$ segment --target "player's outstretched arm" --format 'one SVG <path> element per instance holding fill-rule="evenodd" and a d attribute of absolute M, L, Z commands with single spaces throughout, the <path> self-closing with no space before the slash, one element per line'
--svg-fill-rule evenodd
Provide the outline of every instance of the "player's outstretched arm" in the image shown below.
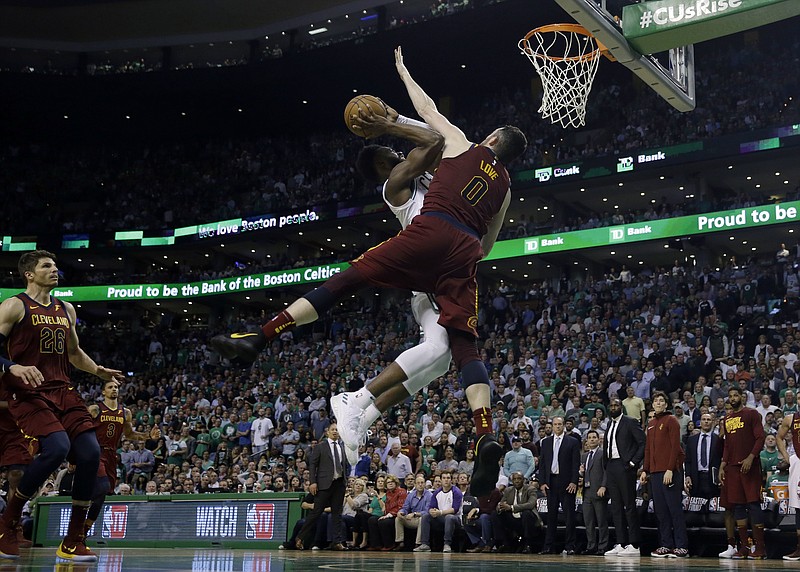
<path fill-rule="evenodd" d="M 481 245 L 484 252 L 484 257 L 488 256 L 492 249 L 495 243 L 500 230 L 504 222 L 507 209 L 510 204 L 511 196 L 510 190 L 508 190 L 500 209 L 491 220 L 488 225 L 487 232 L 481 240 Z"/>
<path fill-rule="evenodd" d="M 430 127 L 444 136 L 445 142 L 443 154 L 444 158 L 457 156 L 470 148 L 471 144 L 464 133 L 439 112 L 434 102 L 411 76 L 403 61 L 402 48 L 398 47 L 395 51 L 395 62 L 398 73 L 406 88 L 410 98 L 417 112 Z"/>
<path fill-rule="evenodd" d="M 66 311 L 68 315 L 71 325 L 69 333 L 67 348 L 70 363 L 75 367 L 81 370 L 99 377 L 104 380 L 110 380 L 114 379 L 118 382 L 124 381 L 124 376 L 121 371 L 106 368 L 97 364 L 80 348 L 79 341 L 76 329 L 76 313 L 73 305 L 64 301 Z"/>
<path fill-rule="evenodd" d="M 125 407 L 124 412 L 125 421 L 123 425 L 123 433 L 125 437 L 132 440 L 143 441 L 147 440 L 149 438 L 158 440 L 161 436 L 161 432 L 157 427 L 153 427 L 149 435 L 147 433 L 135 431 L 132 424 L 132 412 Z"/>

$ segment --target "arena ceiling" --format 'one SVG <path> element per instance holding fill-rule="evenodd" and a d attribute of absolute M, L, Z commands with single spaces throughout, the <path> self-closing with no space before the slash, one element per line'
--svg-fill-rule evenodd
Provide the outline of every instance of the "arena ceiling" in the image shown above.
<path fill-rule="evenodd" d="M 351 15 L 374 13 L 379 6 L 397 5 L 392 10 L 424 12 L 429 2 L 418 0 L 305 0 L 298 2 L 267 0 L 204 0 L 201 4 L 195 0 L 121 0 L 115 1 L 81 0 L 2 0 L 0 4 L 0 46 L 85 51 L 138 47 L 174 45 L 191 42 L 248 39 L 292 29 L 301 29 L 308 25 Z M 357 26 L 359 17 L 347 22 L 330 23 L 339 26 Z"/>

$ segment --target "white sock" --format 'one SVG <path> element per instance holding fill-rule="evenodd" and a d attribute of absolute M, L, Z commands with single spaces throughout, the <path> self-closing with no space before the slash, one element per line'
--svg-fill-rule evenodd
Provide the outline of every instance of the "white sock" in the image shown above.
<path fill-rule="evenodd" d="M 370 426 L 381 417 L 381 413 L 375 405 L 372 403 L 366 407 L 365 414 L 365 425 Z"/>
<path fill-rule="evenodd" d="M 353 401 L 360 409 L 365 410 L 375 401 L 375 397 L 371 393 L 366 387 L 364 387 L 356 392 L 353 396 Z"/>

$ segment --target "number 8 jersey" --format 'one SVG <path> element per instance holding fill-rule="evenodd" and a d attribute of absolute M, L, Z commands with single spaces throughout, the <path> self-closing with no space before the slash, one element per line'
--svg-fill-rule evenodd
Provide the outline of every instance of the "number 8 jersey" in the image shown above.
<path fill-rule="evenodd" d="M 45 306 L 34 300 L 23 292 L 15 296 L 22 301 L 25 309 L 25 316 L 14 325 L 8 336 L 6 349 L 8 358 L 18 364 L 28 366 L 35 365 L 43 375 L 45 382 L 36 389 L 40 390 L 50 389 L 70 383 L 69 370 L 70 366 L 67 348 L 70 328 L 73 327 L 62 302 L 53 296 L 49 305 Z M 4 377 L 12 375 L 7 372 Z M 20 383 L 12 383 L 14 387 Z"/>

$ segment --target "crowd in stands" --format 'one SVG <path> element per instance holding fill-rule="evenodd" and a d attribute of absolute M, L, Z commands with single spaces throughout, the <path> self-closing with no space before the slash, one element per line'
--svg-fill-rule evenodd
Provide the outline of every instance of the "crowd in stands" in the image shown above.
<path fill-rule="evenodd" d="M 3 227 L 8 234 L 76 233 L 116 230 L 173 228 L 207 222 L 352 201 L 362 197 L 377 197 L 376 188 L 361 181 L 352 168 L 362 141 L 341 132 L 285 137 L 271 137 L 253 141 L 197 141 L 160 145 L 155 142 L 146 148 L 51 148 L 45 145 L 6 146 L 0 152 L 0 188 L 5 196 L 14 197 L 2 214 Z M 698 108 L 683 115 L 666 106 L 651 90 L 637 90 L 634 84 L 598 83 L 588 105 L 588 125 L 598 128 L 580 144 L 567 137 L 561 128 L 544 124 L 535 111 L 529 90 L 510 84 L 492 95 L 482 94 L 478 99 L 460 95 L 454 120 L 475 141 L 502 123 L 518 124 L 529 136 L 530 144 L 524 157 L 512 166 L 518 170 L 602 155 L 612 156 L 634 150 L 698 140 L 770 126 L 788 125 L 800 119 L 797 78 L 789 69 L 798 62 L 774 56 L 777 39 L 763 38 L 748 51 L 727 43 L 698 59 Z M 571 213 L 563 213 L 564 220 L 555 222 L 555 228 L 588 228 L 612 218 L 651 217 L 651 212 L 635 213 L 598 213 L 589 220 L 567 220 Z M 24 214 L 48 200 L 53 180 L 60 181 L 60 199 L 33 221 Z M 657 216 L 676 215 L 715 201 L 710 198 L 699 198 L 690 206 L 653 206 Z M 755 199 L 732 193 L 728 202 L 747 203 Z M 779 53 L 792 53 L 785 45 Z"/>
<path fill-rule="evenodd" d="M 609 400 L 622 398 L 629 414 L 644 423 L 654 390 L 668 392 L 684 441 L 699 431 L 699 417 L 708 412 L 718 420 L 723 415 L 727 386 L 735 384 L 743 389 L 748 405 L 761 412 L 766 433 L 774 435 L 784 416 L 797 411 L 796 387 L 800 374 L 797 291 L 799 254 L 792 250 L 781 260 L 755 260 L 738 267 L 734 261 L 719 270 L 677 265 L 671 269 L 644 269 L 621 278 L 613 270 L 604 276 L 571 282 L 507 285 L 483 293 L 480 306 L 481 356 L 490 375 L 496 436 L 507 452 L 501 472 L 501 489 L 517 471 L 529 485 L 538 466 L 540 440 L 550 433 L 554 417 L 565 417 L 568 431 L 583 439 L 591 429 L 602 435 L 607 428 Z M 119 494 L 145 494 L 289 491 L 308 491 L 307 454 L 331 422 L 328 402 L 331 395 L 367 384 L 403 350 L 417 342 L 418 330 L 403 299 L 396 304 L 365 309 L 352 300 L 326 321 L 326 336 L 312 338 L 307 331 L 285 332 L 250 369 L 222 362 L 206 343 L 216 329 L 171 329 L 145 321 L 137 327 L 111 322 L 81 326 L 82 345 L 89 354 L 132 374 L 120 393 L 120 400 L 132 411 L 134 428 L 144 432 L 159 426 L 162 437 L 139 443 L 124 441 L 119 451 Z M 393 409 L 377 422 L 352 474 L 364 481 L 374 517 L 382 510 L 380 481 L 387 475 L 397 477 L 400 488 L 413 489 L 415 473 L 426 490 L 438 488 L 444 471 L 453 471 L 456 485 L 466 488 L 474 462 L 469 450 L 473 435 L 472 419 L 458 375 L 452 370 L 409 401 Z M 766 477 L 780 480 L 773 439 L 767 441 L 764 459 Z M 99 399 L 99 387 L 81 375 L 75 377 L 88 403 Z M 237 331 L 259 322 L 258 316 L 245 316 L 227 326 Z M 52 491 L 58 491 L 65 471 L 53 476 Z M 519 453 L 522 446 L 533 455 Z"/>

